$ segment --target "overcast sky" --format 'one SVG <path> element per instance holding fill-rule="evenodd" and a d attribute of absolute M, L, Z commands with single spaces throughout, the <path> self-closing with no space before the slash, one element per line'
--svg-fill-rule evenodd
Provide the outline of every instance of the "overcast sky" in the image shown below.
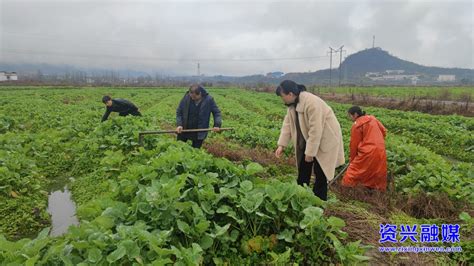
<path fill-rule="evenodd" d="M 201 73 L 208 75 L 222 74 L 229 75 L 263 74 L 272 71 L 295 72 L 313 71 L 329 67 L 328 47 L 337 48 L 344 44 L 345 56 L 372 46 L 372 39 L 375 34 L 375 45 L 400 58 L 430 66 L 474 68 L 473 34 L 474 14 L 473 1 L 363 1 L 187 1 L 65 0 L 61 1 L 25 0 L 0 0 L 0 62 L 59 63 L 91 68 L 132 69 L 175 75 L 179 74 L 190 75 L 196 74 L 199 60 Z M 339 59 L 333 61 L 337 67 Z"/>

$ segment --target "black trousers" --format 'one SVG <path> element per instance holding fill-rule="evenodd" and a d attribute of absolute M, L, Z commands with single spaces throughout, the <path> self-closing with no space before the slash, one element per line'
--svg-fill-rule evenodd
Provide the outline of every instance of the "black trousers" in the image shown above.
<path fill-rule="evenodd" d="M 121 112 L 120 111 L 119 116 L 126 116 L 130 114 L 134 116 L 142 116 L 140 112 L 137 110 L 130 110 L 132 111 Z"/>
<path fill-rule="evenodd" d="M 328 191 L 327 179 L 319 163 L 316 158 L 311 162 L 306 162 L 303 155 L 298 170 L 298 176 L 297 183 L 300 185 L 306 184 L 309 186 L 312 170 L 314 167 L 314 172 L 316 176 L 313 191 L 316 196 L 325 201 L 327 200 L 327 189 Z"/>
<path fill-rule="evenodd" d="M 196 138 L 189 138 L 185 136 L 182 135 L 184 134 L 178 134 L 177 136 L 177 140 L 181 141 L 186 142 L 189 140 L 192 140 L 192 147 L 195 148 L 201 148 L 202 145 L 204 140 L 200 140 Z"/>

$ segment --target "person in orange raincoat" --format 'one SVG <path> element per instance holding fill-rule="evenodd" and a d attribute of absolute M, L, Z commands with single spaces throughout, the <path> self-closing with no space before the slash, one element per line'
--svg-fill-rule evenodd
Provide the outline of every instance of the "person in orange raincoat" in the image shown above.
<path fill-rule="evenodd" d="M 342 183 L 343 186 L 353 187 L 359 185 L 378 190 L 385 191 L 387 184 L 387 163 L 385 145 L 384 139 L 387 131 L 383 125 L 373 116 L 367 115 L 357 106 L 353 106 L 348 110 L 348 114 L 354 122 L 351 129 L 350 150 L 350 160 L 348 169 L 343 178 Z"/>

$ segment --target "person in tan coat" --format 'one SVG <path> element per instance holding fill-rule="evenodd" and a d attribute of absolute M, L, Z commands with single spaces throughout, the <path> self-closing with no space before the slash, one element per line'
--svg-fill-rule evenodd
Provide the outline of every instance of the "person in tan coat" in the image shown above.
<path fill-rule="evenodd" d="M 313 170 L 316 176 L 315 183 L 313 189 L 316 196 L 323 200 L 327 200 L 327 182 L 334 178 L 335 168 L 345 163 L 343 142 L 341 128 L 339 123 L 332 109 L 321 99 L 315 95 L 305 91 L 306 87 L 289 80 L 285 80 L 276 88 L 276 94 L 281 97 L 285 104 L 288 106 L 286 115 L 283 122 L 275 156 L 280 158 L 284 150 L 288 145 L 291 139 L 295 149 L 298 172 L 298 176 L 297 183 L 301 185 L 305 184 L 309 185 L 311 174 Z"/>

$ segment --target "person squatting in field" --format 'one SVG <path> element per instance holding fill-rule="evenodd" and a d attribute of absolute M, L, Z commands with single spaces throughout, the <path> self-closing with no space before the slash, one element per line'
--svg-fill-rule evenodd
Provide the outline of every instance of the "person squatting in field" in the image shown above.
<path fill-rule="evenodd" d="M 140 113 L 138 108 L 131 102 L 125 99 L 119 99 L 121 98 L 113 99 L 110 96 L 106 95 L 107 96 L 103 96 L 102 101 L 106 106 L 106 111 L 103 116 L 101 121 L 103 122 L 107 120 L 111 112 L 118 112 L 120 116 L 126 116 L 130 114 L 134 116 L 141 116 L 141 113 Z"/>
<path fill-rule="evenodd" d="M 323 200 L 327 200 L 327 193 L 328 187 L 327 182 L 334 178 L 335 168 L 345 163 L 342 134 L 340 125 L 332 109 L 321 99 L 315 95 L 305 91 L 306 87 L 289 80 L 285 80 L 276 88 L 276 93 L 283 101 L 288 108 L 283 123 L 278 143 L 278 147 L 275 152 L 276 157 L 280 158 L 285 148 L 291 139 L 295 148 L 298 173 L 297 183 L 301 185 L 305 184 L 309 185 L 311 174 L 313 170 L 316 176 L 315 183 L 313 188 L 314 194 Z"/>
<path fill-rule="evenodd" d="M 350 163 L 342 181 L 342 186 L 353 187 L 359 185 L 378 190 L 385 191 L 387 184 L 387 162 L 384 138 L 387 131 L 380 121 L 371 115 L 367 115 L 359 106 L 353 106 L 348 111 L 348 115 L 354 122 L 351 129 L 350 150 Z"/>
<path fill-rule="evenodd" d="M 217 105 L 212 96 L 210 96 L 206 90 L 199 85 L 195 84 L 190 87 L 188 91 L 182 99 L 176 111 L 176 122 L 177 126 L 176 131 L 178 133 L 177 140 L 183 141 L 192 140 L 192 147 L 199 148 L 202 146 L 204 140 L 207 136 L 208 132 L 182 132 L 183 129 L 205 129 L 209 127 L 211 112 L 213 115 L 214 122 L 213 129 L 214 132 L 219 132 L 222 122 L 221 113 Z"/>

